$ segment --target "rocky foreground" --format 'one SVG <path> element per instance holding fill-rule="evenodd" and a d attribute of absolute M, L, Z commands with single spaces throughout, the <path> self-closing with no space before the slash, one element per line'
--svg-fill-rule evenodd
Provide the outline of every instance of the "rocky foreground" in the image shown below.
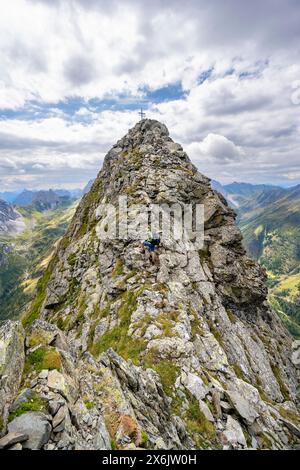
<path fill-rule="evenodd" d="M 83 198 L 67 232 L 61 241 L 38 288 L 38 295 L 20 322 L 7 321 L 0 329 L 0 408 L 2 436 L 0 447 L 9 449 L 206 449 L 288 449 L 299 448 L 300 420 L 298 405 L 299 342 L 294 342 L 266 301 L 266 276 L 262 268 L 247 257 L 241 243 L 241 235 L 235 224 L 235 215 L 221 195 L 211 189 L 209 180 L 197 171 L 180 145 L 172 142 L 166 127 L 157 121 L 143 120 L 115 145 L 106 156 L 103 167 L 89 192 Z M 109 221 L 101 203 L 117 204 L 118 195 L 127 195 L 129 204 L 174 203 L 197 203 L 205 205 L 205 244 L 202 250 L 191 250 L 190 242 L 178 243 L 171 238 L 164 240 L 159 269 L 144 258 L 137 240 L 110 240 L 99 237 Z"/>

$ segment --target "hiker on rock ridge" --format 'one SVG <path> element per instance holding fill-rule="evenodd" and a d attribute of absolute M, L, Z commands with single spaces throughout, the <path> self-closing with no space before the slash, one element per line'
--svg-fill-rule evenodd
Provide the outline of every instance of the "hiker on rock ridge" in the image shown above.
<path fill-rule="evenodd" d="M 143 253 L 145 253 L 147 249 L 148 250 L 150 262 L 154 265 L 159 266 L 159 256 L 160 250 L 159 252 L 160 244 L 161 242 L 159 233 L 152 233 L 154 234 L 150 234 L 148 238 L 143 242 L 142 249 Z"/>

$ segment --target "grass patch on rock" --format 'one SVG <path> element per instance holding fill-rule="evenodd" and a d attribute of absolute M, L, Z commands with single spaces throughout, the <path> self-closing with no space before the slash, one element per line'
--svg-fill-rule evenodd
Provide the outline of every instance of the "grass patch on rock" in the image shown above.
<path fill-rule="evenodd" d="M 59 352 L 54 348 L 48 348 L 40 347 L 28 355 L 25 362 L 24 375 L 27 376 L 31 371 L 39 372 L 44 369 L 50 370 L 55 369 L 60 370 L 61 366 L 61 358 Z"/>
<path fill-rule="evenodd" d="M 189 398 L 189 406 L 184 416 L 184 420 L 188 431 L 191 436 L 199 449 L 209 447 L 210 444 L 215 442 L 216 438 L 216 431 L 214 426 L 205 416 L 200 410 L 198 400 L 194 397 L 190 395 Z"/>
<path fill-rule="evenodd" d="M 123 274 L 124 266 L 124 264 L 122 260 L 121 259 L 117 259 L 116 264 L 112 272 L 112 277 L 114 278 Z"/>
<path fill-rule="evenodd" d="M 280 388 L 282 394 L 285 400 L 288 401 L 290 400 L 290 396 L 289 391 L 282 379 L 281 376 L 279 367 L 271 364 L 271 368 Z"/>
<path fill-rule="evenodd" d="M 131 359 L 136 366 L 140 361 L 140 355 L 145 347 L 145 342 L 141 339 L 128 336 L 128 331 L 132 313 L 137 309 L 137 300 L 143 291 L 144 286 L 137 290 L 132 289 L 125 292 L 121 297 L 122 300 L 121 305 L 118 311 L 118 324 L 103 334 L 97 343 L 91 345 L 90 348 L 91 353 L 96 356 L 106 351 L 107 349 L 112 348 L 121 356 L 126 360 Z"/>
<path fill-rule="evenodd" d="M 170 396 L 174 393 L 174 386 L 179 373 L 180 368 L 170 360 L 162 360 L 156 356 L 155 350 L 151 350 L 143 359 L 143 363 L 144 367 L 153 369 L 157 372 L 160 377 L 161 383 L 164 390 L 167 395 Z"/>
<path fill-rule="evenodd" d="M 16 409 L 10 412 L 8 420 L 9 422 L 25 413 L 31 411 L 45 411 L 46 407 L 46 402 L 39 397 L 33 390 L 25 402 L 19 404 Z"/>
<path fill-rule="evenodd" d="M 35 320 L 39 317 L 40 310 L 43 303 L 46 297 L 46 292 L 47 285 L 50 279 L 51 273 L 51 269 L 49 265 L 43 276 L 39 281 L 37 285 L 37 291 L 35 299 L 32 302 L 29 308 L 25 313 L 22 318 L 22 323 L 24 328 L 30 326 L 33 322 Z"/>

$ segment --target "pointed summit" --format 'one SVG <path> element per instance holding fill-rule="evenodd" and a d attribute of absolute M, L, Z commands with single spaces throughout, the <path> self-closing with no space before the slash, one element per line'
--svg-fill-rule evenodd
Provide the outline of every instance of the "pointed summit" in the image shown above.
<path fill-rule="evenodd" d="M 84 196 L 66 234 L 59 244 L 39 287 L 38 294 L 23 320 L 26 331 L 26 384 L 38 399 L 44 400 L 53 416 L 52 430 L 44 447 L 108 449 L 112 440 L 118 448 L 180 449 L 207 448 L 294 448 L 299 440 L 299 415 L 297 411 L 297 359 L 292 350 L 292 339 L 267 303 L 266 275 L 262 268 L 247 256 L 241 242 L 242 237 L 235 224 L 235 215 L 221 195 L 213 191 L 208 178 L 199 173 L 179 144 L 173 142 L 165 125 L 153 120 L 145 119 L 136 124 L 106 155 L 103 167 L 88 193 Z M 141 249 L 141 241 L 132 236 L 108 236 L 115 213 L 123 223 L 128 210 L 133 222 L 141 206 L 146 213 L 153 204 L 159 205 L 162 217 L 168 216 L 170 204 L 183 209 L 188 203 L 204 206 L 204 246 L 191 249 L 192 242 L 177 243 L 173 235 L 162 240 L 158 267 Z M 128 198 L 126 212 L 118 205 L 120 196 Z M 9 425 L 13 431 L 20 423 L 14 420 Z"/>
<path fill-rule="evenodd" d="M 140 150 L 145 155 L 150 152 L 159 154 L 163 157 L 162 149 L 169 146 L 178 149 L 182 150 L 182 146 L 175 144 L 169 136 L 169 131 L 165 125 L 156 120 L 147 119 L 143 119 L 136 124 L 133 128 L 129 130 L 127 134 L 113 146 L 112 150 L 108 154 L 108 156 L 120 153 L 120 149 L 124 152 L 135 150 Z"/>

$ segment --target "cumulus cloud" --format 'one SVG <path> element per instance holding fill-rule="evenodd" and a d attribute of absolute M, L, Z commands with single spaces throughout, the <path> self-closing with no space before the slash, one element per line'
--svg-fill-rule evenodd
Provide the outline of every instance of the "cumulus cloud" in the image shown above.
<path fill-rule="evenodd" d="M 209 160 L 213 159 L 220 162 L 225 163 L 239 159 L 246 154 L 243 149 L 237 146 L 231 141 L 225 137 L 217 134 L 209 133 L 205 139 L 201 142 L 194 142 L 187 146 L 188 153 L 194 158 L 195 161 L 201 161 L 201 156 Z"/>
<path fill-rule="evenodd" d="M 234 179 L 268 182 L 299 181 L 299 106 L 293 98 L 299 96 L 297 85 L 300 78 L 299 48 L 300 38 L 300 7 L 295 0 L 255 0 L 248 2 L 233 0 L 188 0 L 183 9 L 181 0 L 64 0 L 12 0 L 3 4 L 0 17 L 0 185 L 45 184 L 58 178 L 67 184 L 77 184 L 95 175 L 107 150 L 138 119 L 137 112 L 132 110 L 134 103 L 148 103 L 147 115 L 166 122 L 173 138 L 181 142 L 202 171 L 225 182 Z M 159 100 L 152 103 L 146 94 L 179 83 L 184 93 L 175 100 Z M 72 110 L 65 111 L 66 102 L 78 99 L 81 104 Z"/>

